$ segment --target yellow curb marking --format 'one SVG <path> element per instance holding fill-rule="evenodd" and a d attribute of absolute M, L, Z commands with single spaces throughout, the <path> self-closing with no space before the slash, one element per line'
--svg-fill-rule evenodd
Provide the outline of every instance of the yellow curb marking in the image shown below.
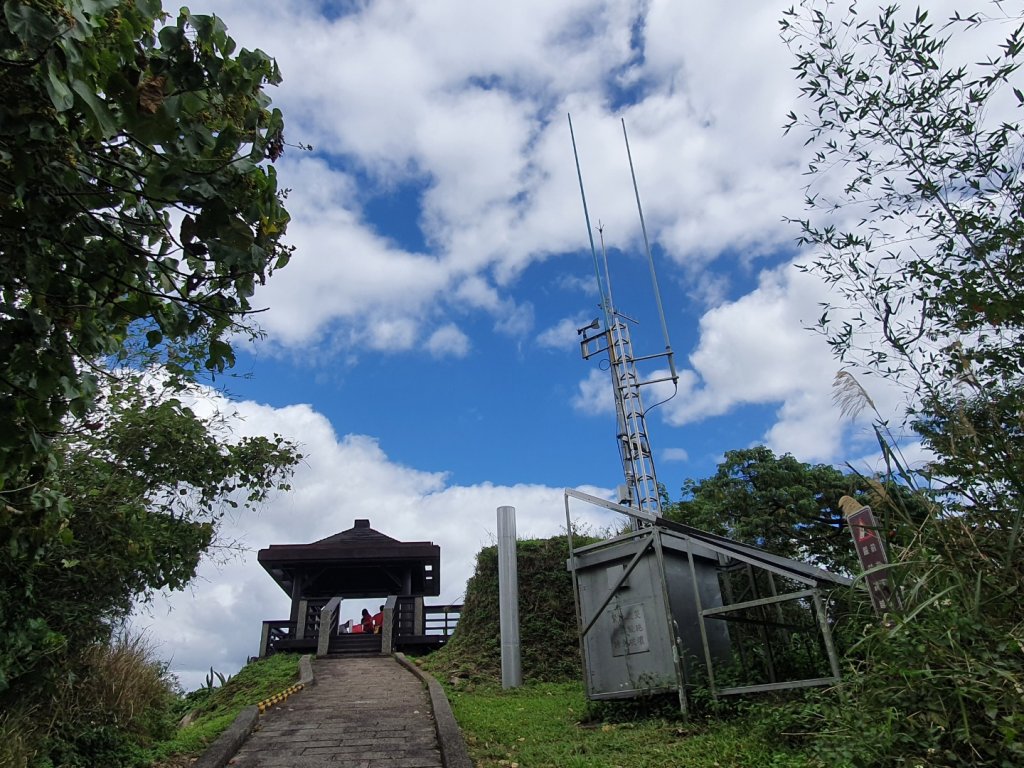
<path fill-rule="evenodd" d="M 268 698 L 258 702 L 257 707 L 261 715 L 273 705 L 283 702 L 291 695 L 303 689 L 304 683 L 297 683 L 282 691 Z"/>

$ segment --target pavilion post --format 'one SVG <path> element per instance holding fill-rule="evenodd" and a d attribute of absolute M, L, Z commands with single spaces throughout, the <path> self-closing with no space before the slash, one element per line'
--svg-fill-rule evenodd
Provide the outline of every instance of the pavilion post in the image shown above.
<path fill-rule="evenodd" d="M 304 586 L 302 574 L 296 573 L 293 578 L 291 594 L 291 607 L 290 622 L 296 622 L 296 628 L 300 619 L 299 608 L 299 604 L 301 601 Z"/>
<path fill-rule="evenodd" d="M 294 636 L 297 639 L 303 639 L 305 635 L 308 607 L 308 600 L 299 598 L 298 603 L 298 607 L 296 623 L 296 628 Z"/>
<path fill-rule="evenodd" d="M 270 635 L 270 622 L 264 621 L 262 628 L 259 654 L 259 658 L 265 658 L 267 655 L 269 647 Z"/>

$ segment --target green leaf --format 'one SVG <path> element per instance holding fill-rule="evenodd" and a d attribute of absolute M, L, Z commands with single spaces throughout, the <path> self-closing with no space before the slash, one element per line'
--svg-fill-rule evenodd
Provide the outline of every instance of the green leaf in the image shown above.
<path fill-rule="evenodd" d="M 42 44 L 47 44 L 57 36 L 57 28 L 54 22 L 47 16 L 36 9 L 17 0 L 7 0 L 4 4 L 4 13 L 8 26 L 24 46 L 33 48 Z"/>
<path fill-rule="evenodd" d="M 92 88 L 86 82 L 77 79 L 72 82 L 72 89 L 79 97 L 84 104 L 88 122 L 90 123 L 97 138 L 110 138 L 118 133 L 118 125 L 113 116 L 102 100 L 94 93 Z"/>
<path fill-rule="evenodd" d="M 62 643 L 75 654 L 109 630 L 109 623 L 149 590 L 187 583 L 233 488 L 245 506 L 260 500 L 297 456 L 285 446 L 238 457 L 204 424 L 180 405 L 160 401 L 162 387 L 117 388 L 122 379 L 105 377 L 101 396 L 92 373 L 117 360 L 137 369 L 160 364 L 167 395 L 184 389 L 209 366 L 219 372 L 234 363 L 230 344 L 214 340 L 245 324 L 246 299 L 280 251 L 287 215 L 280 206 L 275 176 L 256 174 L 268 138 L 269 97 L 262 91 L 272 66 L 253 55 L 237 55 L 221 21 L 206 17 L 192 26 L 187 9 L 170 27 L 159 0 L 1 0 L 4 57 L 15 88 L 0 106 L 5 141 L 0 158 L 7 194 L 0 237 L 0 296 L 5 302 L 0 332 L 0 552 L 10 553 L 0 580 L 0 611 L 14 630 L 0 633 L 0 688 L 21 678 L 50 700 L 47 682 L 69 678 L 53 650 Z M 138 109 L 138 85 L 161 78 L 168 96 L 153 114 Z M 240 147 L 257 147 L 254 159 L 232 162 Z M 173 238 L 178 207 L 184 208 L 180 243 Z M 110 761 L 86 759 L 81 764 L 106 765 Z M 191 489 L 177 504 L 177 488 Z M 130 133 L 132 143 L 111 140 Z"/>
<path fill-rule="evenodd" d="M 121 0 L 79 0 L 82 8 L 85 13 L 91 16 L 97 16 L 120 5 Z M 152 15 L 155 16 L 161 11 L 158 6 L 156 10 Z"/>
<path fill-rule="evenodd" d="M 209 350 L 209 357 L 206 363 L 206 367 L 210 370 L 220 372 L 234 364 L 234 355 L 232 347 L 229 344 L 218 339 L 215 339 L 210 341 Z"/>
<path fill-rule="evenodd" d="M 47 78 L 45 82 L 46 90 L 55 109 L 60 113 L 69 109 L 74 105 L 74 98 L 71 90 L 63 79 L 63 73 L 52 58 L 48 63 L 47 70 Z"/>
<path fill-rule="evenodd" d="M 160 16 L 163 11 L 161 0 L 135 0 L 136 8 L 144 15 L 148 18 L 154 18 Z"/>

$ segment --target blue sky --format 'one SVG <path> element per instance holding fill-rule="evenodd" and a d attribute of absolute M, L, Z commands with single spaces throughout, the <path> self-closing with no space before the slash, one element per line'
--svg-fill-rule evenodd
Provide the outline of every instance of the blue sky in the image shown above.
<path fill-rule="evenodd" d="M 473 345 L 465 355 L 436 357 L 423 347 L 392 354 L 366 354 L 355 364 L 338 368 L 335 357 L 285 358 L 250 349 L 240 354 L 238 368 L 252 375 L 227 385 L 234 396 L 279 406 L 310 402 L 341 432 L 375 435 L 392 460 L 425 470 L 446 472 L 451 482 L 460 484 L 532 482 L 552 485 L 609 484 L 621 473 L 614 440 L 615 422 L 607 408 L 582 408 L 578 406 L 580 379 L 594 377 L 599 395 L 611 397 L 610 377 L 597 358 L 583 361 L 572 330 L 568 342 L 555 347 L 538 339 L 537 329 L 551 329 L 569 314 L 581 318 L 570 326 L 581 326 L 600 314 L 589 252 L 582 251 L 529 267 L 515 288 L 532 299 L 534 329 L 514 335 L 493 332 L 493 318 L 466 318 L 459 323 Z M 664 484 L 676 494 L 685 477 L 709 474 L 724 449 L 748 444 L 752 431 L 763 433 L 773 421 L 771 407 L 742 406 L 725 416 L 707 419 L 702 429 L 685 431 L 663 423 L 656 408 L 650 413 L 651 430 Z M 622 311 L 639 321 L 632 329 L 636 354 L 662 352 L 662 332 L 654 307 L 646 264 L 635 255 L 611 254 L 620 274 L 612 276 L 616 302 Z M 674 349 L 692 349 L 699 315 L 673 301 Z M 652 392 L 645 392 L 647 404 L 657 402 Z M 581 212 L 579 231 L 586 233 Z"/>
<path fill-rule="evenodd" d="M 831 400 L 831 380 L 838 368 L 823 340 L 808 331 L 828 293 L 816 279 L 794 268 L 796 230 L 782 218 L 801 215 L 806 154 L 801 135 L 783 138 L 781 125 L 798 100 L 789 54 L 776 35 L 783 4 L 758 0 L 694 4 L 668 0 L 526 0 L 508 4 L 461 0 L 370 0 L 336 3 L 289 0 L 211 0 L 191 10 L 218 12 L 240 47 L 260 47 L 278 59 L 285 82 L 270 95 L 285 114 L 288 142 L 314 145 L 312 153 L 290 148 L 278 164 L 281 185 L 288 187 L 295 258 L 256 295 L 266 340 L 240 350 L 236 372 L 249 376 L 222 380 L 231 397 L 211 393 L 200 407 L 229 413 L 238 434 L 281 433 L 299 442 L 306 456 L 289 493 L 273 500 L 258 515 L 226 519 L 222 534 L 243 550 L 217 550 L 190 591 L 156 601 L 138 616 L 187 686 L 199 685 L 209 667 L 232 673 L 257 650 L 261 620 L 284 618 L 289 602 L 255 561 L 255 550 L 270 544 L 313 541 L 350 527 L 357 517 L 395 538 L 441 544 L 443 600 L 460 600 L 479 547 L 494 542 L 496 506 L 516 506 L 520 535 L 552 536 L 563 528 L 562 490 L 569 486 L 608 496 L 621 481 L 608 372 L 580 357 L 575 330 L 599 314 L 597 293 L 566 116 L 572 113 L 592 223 L 602 222 L 611 255 L 615 304 L 640 322 L 632 331 L 636 353 L 662 350 L 620 123 L 625 118 L 680 378 L 678 396 L 647 416 L 659 478 L 675 499 L 685 478 L 707 477 L 724 451 L 762 443 L 810 462 L 853 462 L 871 470 L 872 446 L 864 423 L 844 423 Z M 882 411 L 897 410 L 900 394 L 865 382 Z M 597 527 L 615 523 L 597 510 L 577 509 L 579 520 Z"/>

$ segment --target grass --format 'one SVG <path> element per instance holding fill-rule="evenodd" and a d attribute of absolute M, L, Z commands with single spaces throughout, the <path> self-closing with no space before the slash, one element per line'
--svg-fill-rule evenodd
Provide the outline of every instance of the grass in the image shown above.
<path fill-rule="evenodd" d="M 188 758 L 196 756 L 229 726 L 242 710 L 287 688 L 297 680 L 299 656 L 294 654 L 278 654 L 247 665 L 220 687 L 191 692 L 185 699 L 191 706 L 192 719 L 187 726 L 178 729 L 173 738 L 155 745 L 149 752 L 153 766 L 188 765 Z"/>
<path fill-rule="evenodd" d="M 762 729 L 751 728 L 741 716 L 725 722 L 685 723 L 677 718 L 655 717 L 622 722 L 594 719 L 598 711 L 607 716 L 615 708 L 605 704 L 598 709 L 588 704 L 580 683 L 532 683 L 518 689 L 502 690 L 498 684 L 477 685 L 465 690 L 447 690 L 453 711 L 464 735 L 476 768 L 656 768 L 720 768 L 739 767 L 804 768 L 813 764 L 806 758 L 769 741 Z"/>
<path fill-rule="evenodd" d="M 570 575 L 564 567 L 569 545 L 563 536 L 545 540 L 519 541 L 517 552 L 525 687 L 507 691 L 501 690 L 496 546 L 485 548 L 478 554 L 475 573 L 468 583 L 462 618 L 451 642 L 439 651 L 417 661 L 444 685 L 476 768 L 618 768 L 705 768 L 808 768 L 811 760 L 774 739 L 769 728 L 755 726 L 752 715 L 727 714 L 726 719 L 681 721 L 676 704 L 665 709 L 625 702 L 593 704 L 585 700 Z"/>

